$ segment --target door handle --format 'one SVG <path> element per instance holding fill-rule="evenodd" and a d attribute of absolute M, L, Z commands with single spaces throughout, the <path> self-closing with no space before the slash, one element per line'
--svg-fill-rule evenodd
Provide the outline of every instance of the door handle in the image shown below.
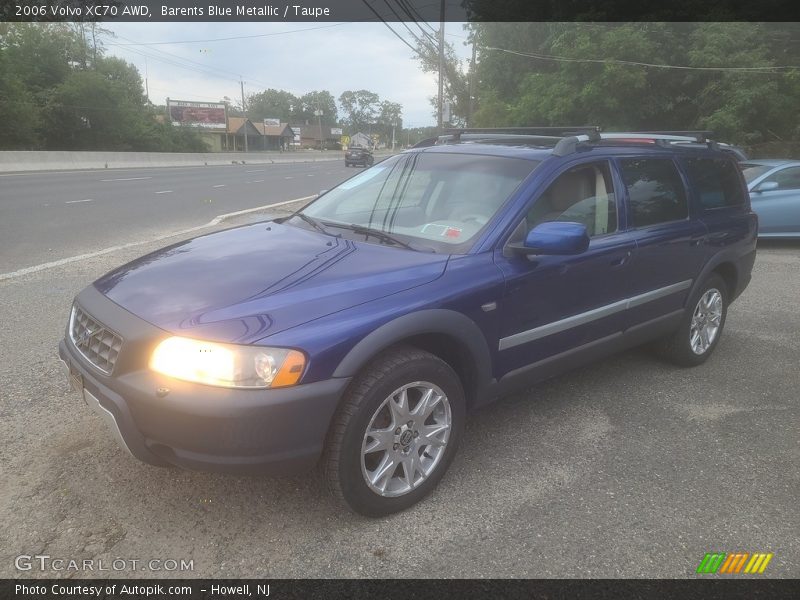
<path fill-rule="evenodd" d="M 610 263 L 610 267 L 620 267 L 624 265 L 630 258 L 632 254 L 632 251 L 627 251 L 625 254 L 612 260 Z"/>

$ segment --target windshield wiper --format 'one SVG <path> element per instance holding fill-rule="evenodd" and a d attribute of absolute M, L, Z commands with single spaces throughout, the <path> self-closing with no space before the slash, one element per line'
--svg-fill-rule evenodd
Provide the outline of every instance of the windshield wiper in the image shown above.
<path fill-rule="evenodd" d="M 408 243 L 401 240 L 381 230 L 371 228 L 366 226 L 355 224 L 331 224 L 331 226 L 350 230 L 358 234 L 362 234 L 366 236 L 371 236 L 388 243 L 398 245 L 408 249 L 416 251 L 417 249 Z"/>
<path fill-rule="evenodd" d="M 297 212 L 290 216 L 295 216 L 301 219 L 319 231 L 327 235 L 334 235 L 329 232 L 315 219 L 301 212 Z"/>

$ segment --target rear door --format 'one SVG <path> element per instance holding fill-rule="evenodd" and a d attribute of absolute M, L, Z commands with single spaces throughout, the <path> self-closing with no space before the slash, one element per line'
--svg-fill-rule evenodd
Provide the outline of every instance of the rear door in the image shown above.
<path fill-rule="evenodd" d="M 636 243 L 636 255 L 630 266 L 630 294 L 629 309 L 626 314 L 626 329 L 640 325 L 655 324 L 663 319 L 674 318 L 683 308 L 691 286 L 705 261 L 705 242 L 707 230 L 696 211 L 691 209 L 685 180 L 675 161 L 669 156 L 643 156 L 616 159 L 616 165 L 625 188 L 629 233 Z"/>

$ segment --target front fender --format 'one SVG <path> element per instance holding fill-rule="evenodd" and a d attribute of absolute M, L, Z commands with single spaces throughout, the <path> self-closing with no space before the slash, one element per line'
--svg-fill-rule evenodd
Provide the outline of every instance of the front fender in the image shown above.
<path fill-rule="evenodd" d="M 480 391 L 491 382 L 491 355 L 484 335 L 476 323 L 462 313 L 445 309 L 426 309 L 401 316 L 379 327 L 366 336 L 353 347 L 342 360 L 334 372 L 334 377 L 352 377 L 382 350 L 415 335 L 437 333 L 449 336 L 457 340 L 468 353 L 475 370 L 475 380 Z"/>

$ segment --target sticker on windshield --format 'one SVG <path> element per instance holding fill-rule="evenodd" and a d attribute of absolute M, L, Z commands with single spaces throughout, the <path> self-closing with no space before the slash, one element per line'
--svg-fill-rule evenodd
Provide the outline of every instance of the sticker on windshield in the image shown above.
<path fill-rule="evenodd" d="M 366 182 L 385 171 L 385 167 L 373 167 L 346 181 L 337 187 L 340 189 L 350 189 Z"/>
<path fill-rule="evenodd" d="M 441 236 L 441 237 L 456 238 L 460 237 L 463 229 L 447 225 L 434 223 L 430 223 L 423 226 L 421 233 L 425 234 L 426 233 Z"/>

